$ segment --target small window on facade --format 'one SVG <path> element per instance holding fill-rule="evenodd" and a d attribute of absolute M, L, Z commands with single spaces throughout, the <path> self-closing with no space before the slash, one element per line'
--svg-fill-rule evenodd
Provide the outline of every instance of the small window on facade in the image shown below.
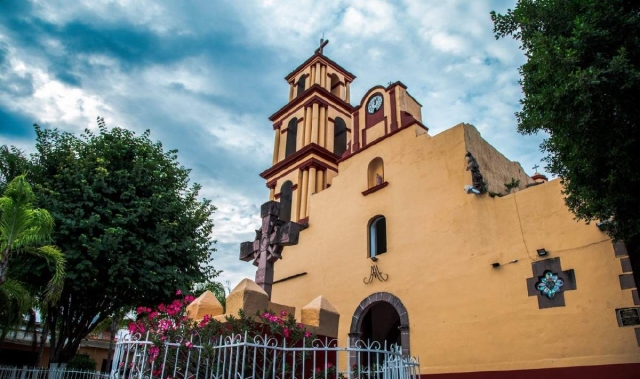
<path fill-rule="evenodd" d="M 287 181 L 281 186 L 280 195 L 280 214 L 279 219 L 286 222 L 291 220 L 292 196 L 292 181 Z"/>
<path fill-rule="evenodd" d="M 306 75 L 302 75 L 298 81 L 297 88 L 297 95 L 295 96 L 299 96 L 305 91 L 306 87 L 306 80 L 308 75 L 304 74 Z"/>
<path fill-rule="evenodd" d="M 382 158 L 378 157 L 370 161 L 367 172 L 368 188 L 372 188 L 382 184 L 385 182 L 384 177 L 384 164 Z"/>
<path fill-rule="evenodd" d="M 339 156 L 342 156 L 346 149 L 347 141 L 347 134 L 346 125 L 343 119 L 339 117 L 337 117 L 334 122 L 334 146 L 333 153 Z"/>
<path fill-rule="evenodd" d="M 370 221 L 368 234 L 369 236 L 369 257 L 374 257 L 387 251 L 386 223 L 386 220 L 384 216 L 376 216 Z"/>
<path fill-rule="evenodd" d="M 296 149 L 297 137 L 297 125 L 298 123 L 297 118 L 293 118 L 289 123 L 287 129 L 286 145 L 285 154 L 285 158 L 295 153 Z"/>

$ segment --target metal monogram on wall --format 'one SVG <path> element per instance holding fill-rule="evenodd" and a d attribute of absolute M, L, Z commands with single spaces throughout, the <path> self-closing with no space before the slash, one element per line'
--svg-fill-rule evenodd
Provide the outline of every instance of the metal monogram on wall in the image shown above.
<path fill-rule="evenodd" d="M 381 272 L 378 267 L 377 264 L 371 265 L 371 269 L 369 278 L 363 278 L 363 283 L 368 284 L 372 283 L 374 279 L 378 279 L 379 281 L 383 282 L 388 280 L 388 275 Z"/>

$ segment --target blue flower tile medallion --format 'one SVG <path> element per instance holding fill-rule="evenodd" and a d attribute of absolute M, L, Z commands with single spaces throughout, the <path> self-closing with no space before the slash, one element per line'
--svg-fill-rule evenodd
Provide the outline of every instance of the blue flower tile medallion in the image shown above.
<path fill-rule="evenodd" d="M 558 277 L 558 274 L 553 273 L 550 271 L 545 271 L 543 276 L 541 276 L 539 280 L 536 284 L 536 289 L 540 291 L 542 295 L 548 297 L 546 298 L 553 299 L 561 291 L 561 287 L 564 285 L 564 281 Z"/>

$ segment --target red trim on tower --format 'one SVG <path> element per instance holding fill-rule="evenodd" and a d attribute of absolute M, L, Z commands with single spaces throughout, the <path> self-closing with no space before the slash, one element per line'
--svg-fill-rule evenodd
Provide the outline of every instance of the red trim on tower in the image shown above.
<path fill-rule="evenodd" d="M 274 121 L 280 118 L 284 114 L 300 105 L 304 105 L 308 102 L 310 94 L 316 93 L 326 97 L 334 102 L 332 105 L 339 106 L 347 112 L 350 113 L 353 111 L 353 107 L 349 104 L 337 96 L 333 94 L 318 84 L 315 84 L 311 86 L 300 95 L 285 105 L 279 110 L 270 116 L 268 120 Z M 328 104 L 326 100 L 319 98 L 317 99 L 323 103 Z"/>
<path fill-rule="evenodd" d="M 395 94 L 396 96 L 395 85 L 394 87 L 390 89 L 389 94 L 390 98 L 391 118 L 391 123 L 390 128 L 392 132 L 396 130 L 398 128 L 396 104 L 396 99 Z"/>
<path fill-rule="evenodd" d="M 350 81 L 352 81 L 357 77 L 351 73 L 325 55 L 320 53 L 316 53 L 309 58 L 290 73 L 284 79 L 288 81 L 294 77 L 303 69 L 311 63 L 316 59 L 319 61 L 324 61 L 325 64 L 342 73 Z"/>
<path fill-rule="evenodd" d="M 302 159 L 306 156 L 311 154 L 315 154 L 335 165 L 340 157 L 326 149 L 314 143 L 311 143 L 296 152 L 270 168 L 262 172 L 260 176 L 265 179 L 277 173 L 292 164 Z"/>
<path fill-rule="evenodd" d="M 412 125 L 416 125 L 428 131 L 427 127 L 417 120 L 410 114 L 406 112 L 402 111 L 401 114 L 403 122 L 401 127 L 396 130 L 376 139 L 365 146 L 363 145 L 361 149 L 354 149 L 350 155 L 341 157 L 337 162 L 338 163 L 344 161 L 374 145 L 399 132 L 403 130 Z"/>
<path fill-rule="evenodd" d="M 294 171 L 299 169 L 311 167 L 315 167 L 321 171 L 331 170 L 335 172 L 338 172 L 337 168 L 328 165 L 324 162 L 318 160 L 314 158 L 309 159 L 304 161 L 284 172 L 280 175 L 270 181 L 267 186 L 267 188 L 269 184 L 275 185 L 276 182 L 286 176 L 290 173 Z"/>
<path fill-rule="evenodd" d="M 355 111 L 353 114 L 353 125 L 355 133 L 354 134 L 354 141 L 352 149 L 352 152 L 358 151 L 360 147 L 359 140 L 360 129 L 359 128 L 359 111 Z"/>

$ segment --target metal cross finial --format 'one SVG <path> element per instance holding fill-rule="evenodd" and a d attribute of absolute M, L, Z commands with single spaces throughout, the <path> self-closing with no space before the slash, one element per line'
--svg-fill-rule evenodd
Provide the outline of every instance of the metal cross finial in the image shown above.
<path fill-rule="evenodd" d="M 537 168 L 538 170 L 539 166 L 537 164 L 533 166 L 533 168 L 535 171 L 535 173 L 538 173 Z"/>
<path fill-rule="evenodd" d="M 329 40 L 324 40 L 324 38 L 322 38 L 320 40 L 320 44 L 319 48 L 315 50 L 315 53 L 318 54 L 318 53 L 322 55 L 323 53 L 323 49 L 329 42 Z M 324 33 L 323 36 L 324 37 Z"/>
<path fill-rule="evenodd" d="M 280 211 L 280 203 L 274 201 L 270 201 L 262 205 L 261 209 L 262 225 L 261 229 L 256 230 L 256 239 L 252 242 L 243 242 L 241 246 L 239 259 L 247 262 L 253 260 L 253 264 L 258 267 L 256 274 L 255 281 L 271 298 L 271 291 L 273 283 L 274 273 L 274 264 L 277 260 L 282 258 L 281 254 L 284 246 L 296 245 L 298 242 L 300 227 L 296 222 L 285 222 L 278 219 Z"/>

